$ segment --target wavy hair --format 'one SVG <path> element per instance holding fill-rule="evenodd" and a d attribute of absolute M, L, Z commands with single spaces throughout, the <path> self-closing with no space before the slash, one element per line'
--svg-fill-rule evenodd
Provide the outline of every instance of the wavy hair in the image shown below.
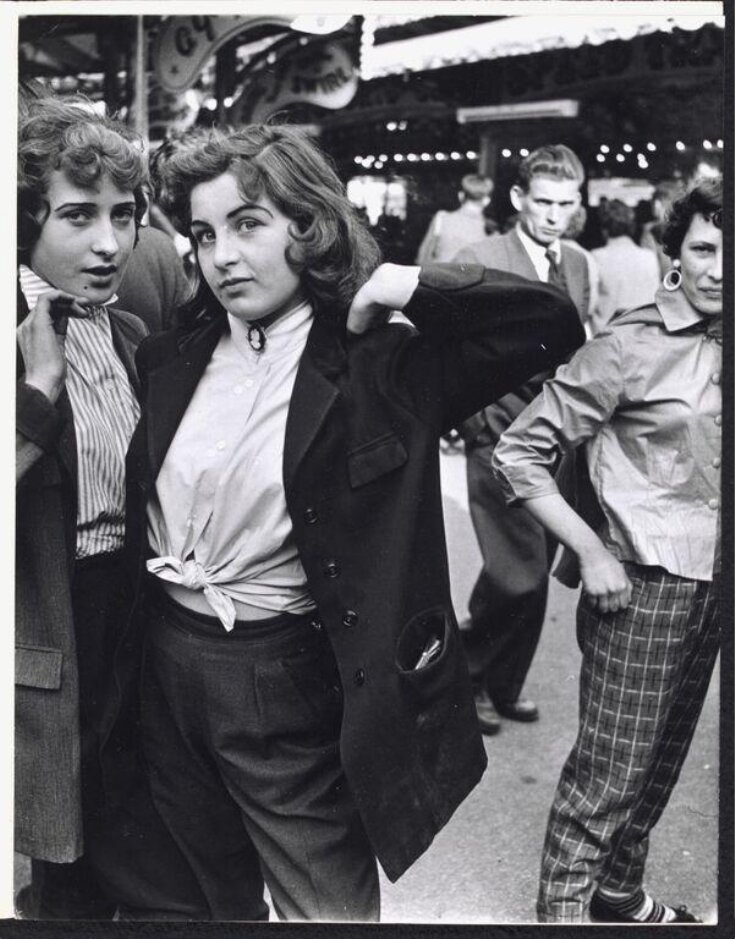
<path fill-rule="evenodd" d="M 524 191 L 528 192 L 532 178 L 541 175 L 561 180 L 571 180 L 583 184 L 585 177 L 584 169 L 577 155 L 568 147 L 562 144 L 541 146 L 525 157 L 519 166 L 517 176 L 517 183 Z"/>
<path fill-rule="evenodd" d="M 119 189 L 132 192 L 135 202 L 136 241 L 138 227 L 147 207 L 145 189 L 148 179 L 145 160 L 140 139 L 122 123 L 95 113 L 86 99 L 60 100 L 50 96 L 33 99 L 26 95 L 21 112 L 18 131 L 17 181 L 18 185 L 18 260 L 26 264 L 50 210 L 47 198 L 50 175 L 60 169 L 72 183 L 84 187 L 91 186 L 106 173 Z"/>
<path fill-rule="evenodd" d="M 213 129 L 205 132 L 200 130 L 168 145 L 168 151 L 156 155 L 153 177 L 157 199 L 179 232 L 190 237 L 196 257 L 197 245 L 190 232 L 191 212 L 190 196 L 194 187 L 228 172 L 234 174 L 243 197 L 252 200 L 264 195 L 291 221 L 290 233 L 293 240 L 286 253 L 287 261 L 299 276 L 305 293 L 313 305 L 315 314 L 341 324 L 356 292 L 380 263 L 380 249 L 347 198 L 344 187 L 326 157 L 303 132 L 286 126 L 250 125 L 232 130 Z M 201 276 L 194 298 L 179 313 L 184 325 L 203 313 L 212 315 L 222 313 L 223 309 Z"/>
<path fill-rule="evenodd" d="M 710 221 L 718 228 L 722 228 L 722 178 L 719 176 L 697 181 L 684 195 L 672 203 L 665 218 L 661 235 L 664 253 L 673 259 L 679 258 L 682 244 L 694 216 L 700 214 Z"/>

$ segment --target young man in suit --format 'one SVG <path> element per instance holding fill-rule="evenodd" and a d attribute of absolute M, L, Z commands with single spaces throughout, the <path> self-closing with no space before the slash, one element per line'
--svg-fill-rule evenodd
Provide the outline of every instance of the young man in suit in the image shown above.
<path fill-rule="evenodd" d="M 469 419 L 461 428 L 466 444 L 469 501 L 472 520 L 483 557 L 483 567 L 471 595 L 469 606 L 470 618 L 460 625 L 473 682 L 480 726 L 487 736 L 500 730 L 499 715 L 517 721 L 535 721 L 539 711 L 533 702 L 520 696 L 537 645 L 545 613 L 548 588 L 548 573 L 556 545 L 525 509 L 508 508 L 491 470 L 492 455 L 499 437 L 538 392 L 547 374 L 540 374 Z M 584 321 L 590 294 L 589 271 L 584 257 L 561 240 L 571 218 L 581 203 L 580 189 L 584 181 L 584 170 L 577 156 L 564 144 L 540 147 L 523 160 L 509 198 L 519 217 L 514 228 L 504 234 L 493 235 L 461 250 L 455 257 L 455 262 L 476 263 L 556 285 L 570 296 Z"/>

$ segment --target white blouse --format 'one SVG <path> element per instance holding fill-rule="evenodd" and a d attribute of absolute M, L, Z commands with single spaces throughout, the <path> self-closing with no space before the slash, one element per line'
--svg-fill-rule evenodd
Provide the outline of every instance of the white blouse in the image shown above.
<path fill-rule="evenodd" d="M 165 580 L 201 591 L 227 630 L 232 629 L 236 616 L 232 599 L 263 610 L 265 616 L 284 612 L 300 614 L 315 608 L 294 542 L 283 486 L 283 457 L 287 414 L 298 367 L 313 320 L 311 306 L 305 302 L 268 328 L 265 349 L 257 354 L 247 342 L 247 325 L 228 314 L 230 330 L 223 334 L 206 368 L 164 459 L 148 509 L 148 540 L 156 557 L 148 561 L 148 570 Z"/>

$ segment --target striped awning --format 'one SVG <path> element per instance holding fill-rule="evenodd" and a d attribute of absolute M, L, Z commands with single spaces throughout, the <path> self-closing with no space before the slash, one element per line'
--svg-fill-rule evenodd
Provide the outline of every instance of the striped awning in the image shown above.
<path fill-rule="evenodd" d="M 720 3 L 672 2 L 642 3 L 642 13 L 618 12 L 618 3 L 598 3 L 599 11 L 590 15 L 591 4 L 584 4 L 585 13 L 574 13 L 574 4 L 554 4 L 554 15 L 530 15 L 514 16 L 448 31 L 376 45 L 371 40 L 376 26 L 367 16 L 363 34 L 360 69 L 363 80 L 408 72 L 424 71 L 462 64 L 523 55 L 549 50 L 577 48 L 583 45 L 598 45 L 615 40 L 632 38 L 657 32 L 671 32 L 676 29 L 692 31 L 709 24 L 724 28 L 725 20 Z M 631 4 L 623 4 L 628 12 Z"/>

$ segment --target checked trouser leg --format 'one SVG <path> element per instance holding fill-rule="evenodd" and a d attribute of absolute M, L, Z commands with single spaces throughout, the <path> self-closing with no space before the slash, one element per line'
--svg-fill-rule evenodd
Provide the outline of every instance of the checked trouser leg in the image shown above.
<path fill-rule="evenodd" d="M 597 614 L 583 594 L 577 613 L 578 636 L 583 655 L 580 683 L 580 727 L 576 742 L 564 766 L 551 809 L 542 858 L 538 914 L 541 922 L 582 922 L 596 880 L 613 889 L 632 890 L 641 884 L 649 834 L 667 803 L 690 744 L 708 686 L 718 647 L 717 605 L 713 586 L 667 574 L 662 569 L 625 565 L 634 588 L 629 608 L 614 614 Z"/>

